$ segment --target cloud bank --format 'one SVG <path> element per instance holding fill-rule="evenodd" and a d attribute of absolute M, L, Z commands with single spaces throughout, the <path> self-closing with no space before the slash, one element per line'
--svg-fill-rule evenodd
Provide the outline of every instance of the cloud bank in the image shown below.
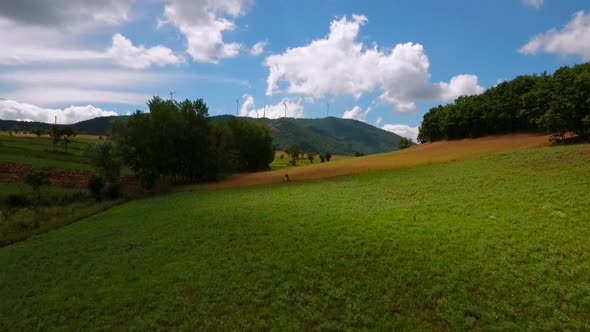
<path fill-rule="evenodd" d="M 479 94 L 484 90 L 478 83 L 478 76 L 462 74 L 454 77 L 448 82 L 431 83 L 429 69 L 430 63 L 422 45 L 412 43 L 398 44 L 391 50 L 380 49 L 376 46 L 367 49 L 362 42 L 357 41 L 360 29 L 368 21 L 365 16 L 353 15 L 351 21 L 345 17 L 331 22 L 329 34 L 323 38 L 315 40 L 304 46 L 288 49 L 284 53 L 272 55 L 266 58 L 265 63 L 269 70 L 266 95 L 272 95 L 278 93 L 298 94 L 309 98 L 320 98 L 330 94 L 335 96 L 344 95 L 359 98 L 366 93 L 381 91 L 380 99 L 392 105 L 395 111 L 402 113 L 413 113 L 417 111 L 416 102 L 449 101 L 461 95 Z"/>
<path fill-rule="evenodd" d="M 53 123 L 56 117 L 59 124 L 70 124 L 102 116 L 112 116 L 117 115 L 117 113 L 100 109 L 91 105 L 83 106 L 73 106 L 63 109 L 55 109 L 41 108 L 32 104 L 22 103 L 12 100 L 0 100 L 0 118 L 7 120 L 34 121 L 49 123 Z"/>

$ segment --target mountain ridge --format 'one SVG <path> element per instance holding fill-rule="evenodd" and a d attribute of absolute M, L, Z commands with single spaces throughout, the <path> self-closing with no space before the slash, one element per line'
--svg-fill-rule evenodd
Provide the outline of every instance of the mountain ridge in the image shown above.
<path fill-rule="evenodd" d="M 393 151 L 397 150 L 400 136 L 357 120 L 332 117 L 310 119 L 306 118 L 280 118 L 276 119 L 239 117 L 244 120 L 265 124 L 271 131 L 276 150 L 285 150 L 290 144 L 298 144 L 303 151 L 322 153 L 326 151 L 342 155 L 352 155 L 358 152 L 365 154 L 373 154 Z M 95 118 L 67 125 L 77 132 L 92 135 L 109 135 L 112 120 L 116 118 L 124 118 L 128 116 L 110 116 Z M 51 124 L 39 122 L 33 122 L 10 120 L 0 120 L 0 130 L 23 130 L 27 131 L 50 128 Z M 231 115 L 211 116 L 212 121 L 220 121 L 235 117 Z"/>

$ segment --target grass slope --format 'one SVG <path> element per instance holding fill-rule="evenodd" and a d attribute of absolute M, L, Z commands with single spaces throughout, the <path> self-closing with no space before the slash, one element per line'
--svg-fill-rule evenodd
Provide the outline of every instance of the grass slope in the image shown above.
<path fill-rule="evenodd" d="M 480 327 L 494 329 L 590 329 L 590 253 L 587 249 L 590 235 L 590 149 L 587 145 L 513 151 L 464 161 L 383 172 L 366 173 L 329 180 L 184 193 L 127 203 L 68 227 L 0 249 L 0 330 L 63 329 L 67 330 L 226 329 L 269 329 L 362 328 L 413 330 L 417 329 L 458 330 Z"/>
<path fill-rule="evenodd" d="M 33 135 L 18 135 L 10 136 L 5 133 L 0 133 L 0 161 L 42 167 L 58 168 L 82 170 L 92 170 L 93 168 L 89 165 L 84 153 L 88 145 L 93 142 L 97 142 L 95 138 L 88 136 L 81 136 L 73 137 L 71 142 L 68 147 L 68 152 L 64 153 L 63 142 L 54 147 L 51 137 L 45 136 L 37 137 Z"/>
<path fill-rule="evenodd" d="M 446 141 L 419 145 L 405 150 L 357 158 L 348 158 L 344 160 L 338 157 L 334 158 L 332 162 L 326 163 L 315 163 L 311 166 L 286 169 L 281 169 L 277 161 L 272 164 L 274 171 L 267 172 L 236 174 L 221 182 L 203 185 L 199 187 L 212 188 L 223 188 L 264 184 L 279 183 L 283 181 L 285 174 L 288 174 L 291 181 L 307 181 L 371 171 L 399 169 L 452 161 L 463 160 L 483 155 L 518 149 L 548 146 L 548 135 L 514 134 L 513 135 L 493 136 L 476 139 L 469 139 L 458 141 Z"/>

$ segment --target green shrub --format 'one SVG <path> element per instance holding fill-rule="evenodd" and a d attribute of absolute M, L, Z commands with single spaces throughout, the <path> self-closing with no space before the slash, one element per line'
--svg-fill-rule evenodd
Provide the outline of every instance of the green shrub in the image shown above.
<path fill-rule="evenodd" d="M 121 187 L 119 183 L 115 182 L 109 182 L 106 187 L 105 190 L 105 194 L 107 199 L 112 200 L 117 199 L 121 197 Z"/>
<path fill-rule="evenodd" d="M 94 174 L 90 179 L 88 184 L 88 188 L 90 193 L 95 200 L 100 201 L 102 198 L 102 192 L 105 185 L 104 180 L 101 176 Z"/>
<path fill-rule="evenodd" d="M 33 191 L 37 198 L 37 204 L 39 204 L 41 197 L 41 192 L 40 190 L 42 186 L 49 185 L 49 174 L 45 172 L 41 171 L 30 171 L 26 173 L 24 179 L 25 183 L 31 186 Z"/>

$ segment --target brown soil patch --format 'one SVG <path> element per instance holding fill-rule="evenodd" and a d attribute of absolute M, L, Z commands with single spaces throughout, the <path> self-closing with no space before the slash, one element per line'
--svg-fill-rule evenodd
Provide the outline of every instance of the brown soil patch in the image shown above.
<path fill-rule="evenodd" d="M 27 172 L 34 170 L 47 172 L 49 175 L 49 179 L 51 186 L 72 188 L 87 188 L 88 182 L 93 173 L 86 171 L 67 169 L 61 169 L 41 167 L 36 167 L 28 165 L 4 162 L 0 162 L 0 183 L 22 183 Z M 135 182 L 133 177 L 122 177 L 123 187 L 132 186 Z"/>
<path fill-rule="evenodd" d="M 358 173 L 372 171 L 401 169 L 434 163 L 439 163 L 472 158 L 483 155 L 518 149 L 541 147 L 549 145 L 548 135 L 523 134 L 510 134 L 512 135 L 494 136 L 476 139 L 468 139 L 456 141 L 448 141 L 422 144 L 400 151 L 357 158 L 350 158 L 322 164 L 316 164 L 304 167 L 278 170 L 273 171 L 235 175 L 221 182 L 203 185 L 199 187 L 212 189 L 275 183 L 281 183 L 287 173 L 290 180 L 295 181 L 314 180 Z"/>

